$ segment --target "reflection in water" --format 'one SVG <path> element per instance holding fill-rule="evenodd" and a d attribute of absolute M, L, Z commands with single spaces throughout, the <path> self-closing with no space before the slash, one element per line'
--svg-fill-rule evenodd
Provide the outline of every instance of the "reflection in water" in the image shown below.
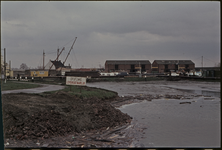
<path fill-rule="evenodd" d="M 220 99 L 221 95 L 220 97 L 220 92 L 210 91 L 198 90 L 194 90 L 180 89 L 176 89 L 178 90 L 186 92 L 188 92 L 200 95 L 208 96 L 215 97 L 219 97 Z"/>
<path fill-rule="evenodd" d="M 202 95 L 206 96 L 219 97 L 220 99 L 220 92 L 208 91 L 202 91 Z"/>

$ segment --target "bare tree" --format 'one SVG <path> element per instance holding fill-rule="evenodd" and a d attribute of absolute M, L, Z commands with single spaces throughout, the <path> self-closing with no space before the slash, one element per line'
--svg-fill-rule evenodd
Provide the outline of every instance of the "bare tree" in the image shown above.
<path fill-rule="evenodd" d="M 24 70 L 28 69 L 28 66 L 24 63 L 23 63 L 20 65 L 20 69 L 26 69 Z"/>
<path fill-rule="evenodd" d="M 37 66 L 36 70 L 37 69 L 43 69 L 43 66 Z"/>

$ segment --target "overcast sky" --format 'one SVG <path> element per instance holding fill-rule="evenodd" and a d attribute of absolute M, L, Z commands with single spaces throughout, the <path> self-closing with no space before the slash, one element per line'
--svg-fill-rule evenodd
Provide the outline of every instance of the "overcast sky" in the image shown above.
<path fill-rule="evenodd" d="M 204 59 L 204 66 L 213 66 L 220 61 L 220 3 L 215 1 L 209 2 L 134 2 L 37 2 L 2 2 L 1 3 L 1 49 L 7 48 L 7 62 L 11 60 L 13 68 L 19 68 L 22 63 L 26 63 L 29 67 L 34 68 L 43 64 L 43 50 L 46 52 L 45 63 L 56 58 L 58 48 L 66 47 L 64 51 L 59 59 L 63 62 L 75 38 L 77 38 L 72 51 L 67 60 L 65 65 L 71 64 L 73 68 L 88 67 L 99 67 L 100 63 L 103 67 L 106 60 L 148 60 L 152 63 L 155 60 L 192 60 L 198 68 L 201 66 L 201 55 Z"/>

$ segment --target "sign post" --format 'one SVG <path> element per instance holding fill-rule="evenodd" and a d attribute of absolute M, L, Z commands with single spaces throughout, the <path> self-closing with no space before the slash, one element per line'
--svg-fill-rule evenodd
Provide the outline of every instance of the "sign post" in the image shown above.
<path fill-rule="evenodd" d="M 71 90 L 71 86 L 74 85 L 82 86 L 86 86 L 86 77 L 81 77 L 67 76 L 66 79 L 66 85 L 70 85 L 70 92 Z"/>

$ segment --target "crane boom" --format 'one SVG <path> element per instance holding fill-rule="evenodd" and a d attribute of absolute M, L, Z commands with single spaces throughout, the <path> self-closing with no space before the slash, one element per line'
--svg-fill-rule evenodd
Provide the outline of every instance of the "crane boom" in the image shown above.
<path fill-rule="evenodd" d="M 72 45 L 66 58 L 64 62 L 63 61 L 63 65 L 64 65 L 70 53 L 73 48 L 75 42 L 77 38 L 78 37 L 76 37 Z"/>
<path fill-rule="evenodd" d="M 56 59 L 55 60 L 55 61 L 58 60 L 59 57 L 63 50 L 65 50 L 65 47 L 63 47 L 63 48 L 59 54 L 58 55 Z M 49 69 L 49 71 L 52 67 L 53 65 L 53 63 Z"/>

